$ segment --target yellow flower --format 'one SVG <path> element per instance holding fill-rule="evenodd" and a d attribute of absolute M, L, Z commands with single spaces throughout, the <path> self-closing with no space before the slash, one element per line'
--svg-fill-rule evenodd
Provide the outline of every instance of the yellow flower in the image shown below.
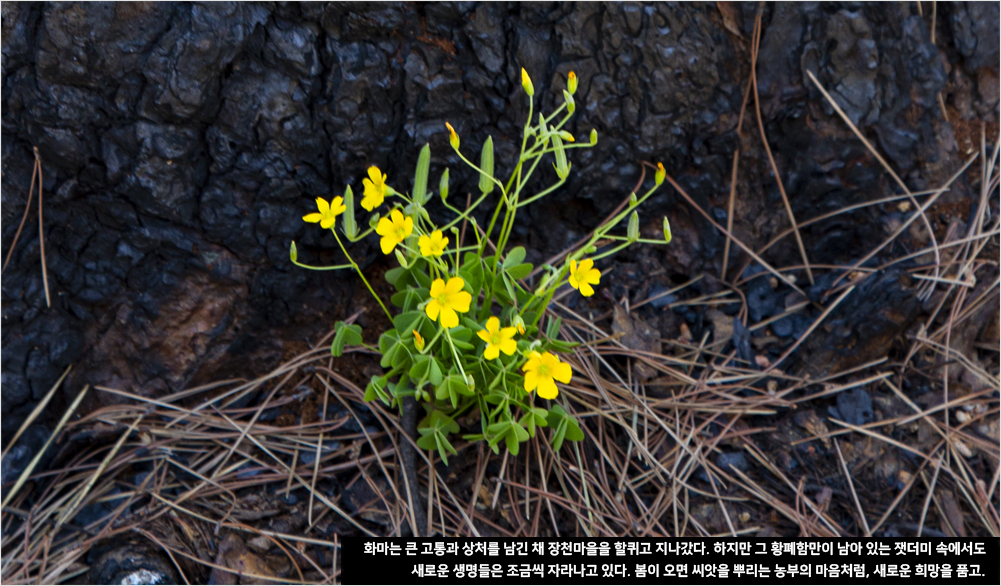
<path fill-rule="evenodd" d="M 595 294 L 591 285 L 596 285 L 599 283 L 601 274 L 599 270 L 593 267 L 593 261 L 590 259 L 584 259 L 578 265 L 577 261 L 570 259 L 570 269 L 569 282 L 572 287 L 579 290 L 582 295 L 586 297 Z"/>
<path fill-rule="evenodd" d="M 391 211 L 391 219 L 386 217 L 380 218 L 375 231 L 382 237 L 380 241 L 381 248 L 383 253 L 388 255 L 392 252 L 396 245 L 402 242 L 413 232 L 413 219 L 409 217 L 404 218 L 403 214 L 397 209 Z"/>
<path fill-rule="evenodd" d="M 385 182 L 387 175 L 383 173 L 375 166 L 371 166 L 368 170 L 369 178 L 363 178 L 364 192 L 364 196 L 361 202 L 361 206 L 366 210 L 370 212 L 383 203 L 387 190 L 387 186 Z"/>
<path fill-rule="evenodd" d="M 477 334 L 484 341 L 488 343 L 483 355 L 488 360 L 492 360 L 498 358 L 500 350 L 510 357 L 517 349 L 517 343 L 513 338 L 516 331 L 515 327 L 500 328 L 500 320 L 496 317 L 490 317 L 486 323 L 486 329 L 480 330 Z"/>
<path fill-rule="evenodd" d="M 420 236 L 418 243 L 422 255 L 426 257 L 435 256 L 442 256 L 449 241 L 449 237 L 443 237 L 441 230 L 435 230 L 430 236 L 424 235 Z"/>
<path fill-rule="evenodd" d="M 522 368 L 525 373 L 525 382 L 524 387 L 527 393 L 537 389 L 539 396 L 544 399 L 555 399 L 559 392 L 553 378 L 565 384 L 571 380 L 572 370 L 569 364 L 563 363 L 556 356 L 549 352 L 540 353 L 533 352 L 529 355 L 529 359 Z"/>
<path fill-rule="evenodd" d="M 450 123 L 444 122 L 450 134 L 450 144 L 454 149 L 458 150 L 460 142 L 458 136 L 456 132 Z"/>
<path fill-rule="evenodd" d="M 415 348 L 420 352 L 422 352 L 425 346 L 425 342 L 423 338 L 417 330 L 412 330 L 414 336 L 414 340 Z"/>
<path fill-rule="evenodd" d="M 346 210 L 346 206 L 343 205 L 343 199 L 340 195 L 333 198 L 329 204 L 322 198 L 316 198 L 316 202 L 319 212 L 308 214 L 303 216 L 303 220 L 310 223 L 320 223 L 323 229 L 327 229 L 335 226 L 336 217 Z"/>
<path fill-rule="evenodd" d="M 435 279 L 431 285 L 429 302 L 425 308 L 426 313 L 431 320 L 437 320 L 440 313 L 440 324 L 447 329 L 455 327 L 460 323 L 457 312 L 464 313 L 469 311 L 470 305 L 472 299 L 471 294 L 463 290 L 465 283 L 461 277 L 452 277 L 446 285 L 443 279 Z"/>

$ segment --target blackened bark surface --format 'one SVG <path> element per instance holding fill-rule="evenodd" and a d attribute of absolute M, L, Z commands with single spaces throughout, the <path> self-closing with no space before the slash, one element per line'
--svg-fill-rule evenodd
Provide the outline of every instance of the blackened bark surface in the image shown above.
<path fill-rule="evenodd" d="M 350 277 L 301 271 L 287 260 L 290 240 L 313 259 L 335 261 L 333 237 L 300 221 L 316 197 L 337 195 L 374 163 L 388 172 L 391 184 L 408 187 L 419 147 L 432 144 L 432 178 L 449 166 L 456 195 L 475 189 L 476 175 L 465 172 L 448 147 L 443 123 L 450 120 L 471 150 L 493 135 L 500 172 L 508 170 L 526 107 L 519 81 L 520 66 L 532 73 L 538 95 L 550 107 L 570 69 L 581 79 L 573 131 L 582 138 L 594 127 L 601 138 L 597 149 L 574 152 L 572 180 L 559 194 L 526 212 L 515 234 L 539 259 L 577 240 L 633 189 L 643 160 L 661 160 L 700 205 L 724 221 L 732 153 L 743 148 L 734 233 L 757 249 L 789 224 L 751 118 L 746 118 L 742 140 L 735 131 L 749 67 L 748 43 L 756 5 L 737 4 L 729 31 L 716 4 L 593 4 L 530 3 L 346 4 L 3 3 L 2 178 L 3 254 L 10 246 L 28 195 L 34 145 L 44 161 L 47 262 L 54 307 L 45 308 L 34 211 L 3 278 L 3 437 L 7 438 L 70 362 L 77 365 L 65 388 L 75 394 L 84 382 L 156 395 L 220 376 L 248 376 L 275 365 L 286 343 L 315 335 L 359 305 L 365 291 Z M 914 191 L 939 185 L 958 168 L 981 121 L 998 128 L 998 7 L 996 3 L 940 3 L 936 44 L 912 3 L 767 5 L 758 74 L 765 125 L 796 216 L 802 219 L 892 194 L 895 186 L 804 78 L 813 70 Z M 677 240 L 661 254 L 665 269 L 685 277 L 709 270 L 718 274 L 725 239 L 673 194 L 665 191 L 645 213 L 652 224 L 669 214 Z M 870 208 L 811 225 L 802 232 L 808 254 L 815 263 L 851 262 L 884 237 L 895 213 Z M 799 262 L 794 241 L 787 239 L 767 253 L 776 266 Z M 963 180 L 941 200 L 960 206 L 969 193 Z M 356 251 L 366 264 L 381 257 L 371 242 Z M 941 91 L 951 117 L 947 124 L 936 100 Z M 743 261 L 735 246 L 730 267 Z"/>

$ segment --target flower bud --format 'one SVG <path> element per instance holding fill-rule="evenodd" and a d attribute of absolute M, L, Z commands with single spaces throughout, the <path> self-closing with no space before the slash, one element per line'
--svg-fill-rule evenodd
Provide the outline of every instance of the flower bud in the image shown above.
<path fill-rule="evenodd" d="M 559 134 L 562 140 L 567 142 L 574 143 L 576 138 L 568 131 L 560 130 Z"/>
<path fill-rule="evenodd" d="M 466 374 L 466 382 L 467 386 L 470 391 L 474 391 L 475 389 L 475 380 L 471 374 Z"/>
<path fill-rule="evenodd" d="M 576 74 L 572 70 L 568 75 L 568 90 L 570 95 L 574 95 L 576 92 L 578 86 L 578 82 Z"/>
<path fill-rule="evenodd" d="M 290 251 L 290 258 L 292 262 L 296 262 L 297 260 L 297 249 L 296 245 L 294 241 L 291 242 Z"/>
<path fill-rule="evenodd" d="M 517 330 L 519 334 L 524 335 L 526 330 L 525 329 L 525 323 L 521 316 L 516 314 L 512 320 L 512 324 Z"/>
<path fill-rule="evenodd" d="M 558 134 L 553 134 L 552 138 L 554 145 L 556 162 L 554 165 L 557 174 L 561 180 L 566 178 L 569 173 L 569 168 L 562 140 Z"/>
<path fill-rule="evenodd" d="M 460 142 L 457 134 L 451 124 L 445 121 L 445 124 L 450 133 L 450 144 L 454 150 L 458 150 Z"/>
<path fill-rule="evenodd" d="M 349 184 L 344 191 L 344 202 L 345 208 L 343 224 L 343 230 L 349 239 L 354 239 L 358 231 L 354 210 L 354 200 L 353 191 Z"/>
<path fill-rule="evenodd" d="M 631 192 L 629 198 L 629 206 L 630 208 L 634 207 L 638 204 L 638 200 L 637 196 L 635 192 Z"/>
<path fill-rule="evenodd" d="M 662 184 L 665 178 L 666 174 L 663 164 L 659 161 L 657 164 L 657 170 L 655 176 L 655 184 L 658 186 Z"/>
<path fill-rule="evenodd" d="M 495 185 L 493 180 L 494 166 L 494 153 L 492 137 L 489 135 L 482 148 L 481 153 L 480 170 L 479 188 L 484 195 L 491 193 Z"/>
<path fill-rule="evenodd" d="M 594 244 L 589 246 L 585 247 L 584 252 L 586 254 L 591 254 L 595 252 L 596 252 L 597 248 Z"/>
<path fill-rule="evenodd" d="M 638 214 L 634 209 L 629 219 L 627 230 L 627 237 L 630 242 L 636 242 L 639 237 L 639 219 Z"/>
<path fill-rule="evenodd" d="M 439 193 L 441 198 L 444 203 L 447 198 L 449 190 L 449 171 L 447 167 L 442 174 L 439 185 Z"/>
<path fill-rule="evenodd" d="M 568 113 L 572 115 L 575 111 L 575 102 L 573 98 L 570 93 L 565 90 L 563 92 L 567 108 Z"/>
<path fill-rule="evenodd" d="M 598 137 L 597 133 L 595 129 L 592 129 L 590 133 L 590 143 L 592 146 L 597 144 Z"/>
<path fill-rule="evenodd" d="M 409 267 L 405 257 L 401 251 L 397 247 L 394 251 L 399 262 L 401 267 L 404 269 L 408 269 Z"/>
<path fill-rule="evenodd" d="M 412 332 L 414 336 L 414 343 L 415 347 L 419 352 L 423 352 L 425 346 L 425 342 L 423 338 L 417 330 L 413 330 Z"/>
<path fill-rule="evenodd" d="M 672 233 L 670 225 L 668 218 L 665 215 L 663 218 L 663 232 L 665 244 L 670 243 L 672 239 Z"/>
<path fill-rule="evenodd" d="M 534 96 L 534 87 L 532 81 L 529 76 L 526 70 L 523 67 L 521 70 L 522 81 L 522 85 L 527 95 L 530 97 Z"/>

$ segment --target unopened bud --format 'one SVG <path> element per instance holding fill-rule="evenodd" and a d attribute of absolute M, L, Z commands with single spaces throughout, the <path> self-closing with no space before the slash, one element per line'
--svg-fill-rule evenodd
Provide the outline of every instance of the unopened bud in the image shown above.
<path fill-rule="evenodd" d="M 532 81 L 527 72 L 523 67 L 521 70 L 522 81 L 522 85 L 527 95 L 530 97 L 534 96 L 534 87 Z"/>
<path fill-rule="evenodd" d="M 512 320 L 512 324 L 517 330 L 519 334 L 524 335 L 526 330 L 525 329 L 525 323 L 521 316 L 516 314 Z"/>
<path fill-rule="evenodd" d="M 634 210 L 631 215 L 628 223 L 627 232 L 627 237 L 630 242 L 634 242 L 638 240 L 639 236 L 639 220 L 638 213 Z"/>
<path fill-rule="evenodd" d="M 290 251 L 290 258 L 292 262 L 296 262 L 297 260 L 297 249 L 296 245 L 294 241 L 291 242 Z"/>
<path fill-rule="evenodd" d="M 447 167 L 441 177 L 439 185 L 439 193 L 441 198 L 444 203 L 447 199 L 449 188 L 449 171 Z"/>
<path fill-rule="evenodd" d="M 663 164 L 659 161 L 657 164 L 657 170 L 655 176 L 655 184 L 658 186 L 662 184 L 665 178 L 666 174 Z"/>
<path fill-rule="evenodd" d="M 578 86 L 578 82 L 576 74 L 572 70 L 568 75 L 568 90 L 571 95 L 575 94 Z"/>
<path fill-rule="evenodd" d="M 670 225 L 668 218 L 665 215 L 663 218 L 663 232 L 665 243 L 670 243 L 672 239 L 672 233 Z"/>
<path fill-rule="evenodd" d="M 574 143 L 576 138 L 568 131 L 560 130 L 559 134 L 562 140 L 567 142 Z"/>
<path fill-rule="evenodd" d="M 595 129 L 592 129 L 590 133 L 590 143 L 592 146 L 597 144 L 598 137 L 597 133 Z"/>
<path fill-rule="evenodd" d="M 450 123 L 444 122 L 450 133 L 450 143 L 453 149 L 458 150 L 460 142 L 458 136 L 456 132 Z"/>
<path fill-rule="evenodd" d="M 566 90 L 563 92 L 567 108 L 568 113 L 572 115 L 575 111 L 575 102 L 573 98 L 570 93 Z"/>
<path fill-rule="evenodd" d="M 633 193 L 630 193 L 629 200 L 629 208 L 634 207 L 638 204 L 638 200 L 637 196 L 634 191 Z"/>
<path fill-rule="evenodd" d="M 400 264 L 403 269 L 408 269 L 409 267 L 405 257 L 399 249 L 394 249 L 395 254 Z"/>

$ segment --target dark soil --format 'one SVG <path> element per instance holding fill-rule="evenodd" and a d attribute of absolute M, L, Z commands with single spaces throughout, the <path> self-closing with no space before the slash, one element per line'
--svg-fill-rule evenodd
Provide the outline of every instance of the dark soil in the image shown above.
<path fill-rule="evenodd" d="M 70 401 L 88 384 L 155 398 L 214 381 L 263 375 L 356 312 L 369 341 L 387 325 L 362 284 L 351 275 L 302 271 L 288 261 L 291 240 L 311 265 L 341 262 L 332 236 L 300 221 L 318 195 L 329 199 L 377 164 L 401 190 L 409 184 L 420 146 L 431 143 L 433 179 L 450 167 L 453 199 L 462 200 L 477 182 L 448 148 L 444 122 L 451 122 L 471 150 L 493 135 L 500 174 L 507 173 L 526 109 L 518 71 L 525 66 L 548 109 L 572 69 L 580 79 L 573 133 L 600 135 L 597 149 L 575 151 L 569 185 L 521 215 L 514 236 L 537 264 L 582 238 L 633 190 L 645 162 L 661 161 L 698 207 L 726 226 L 731 187 L 735 189 L 732 234 L 756 252 L 791 225 L 755 119 L 753 96 L 740 118 L 749 76 L 756 3 L 703 4 L 487 3 L 346 4 L 8 3 L 3 4 L 2 241 L 6 256 L 25 210 L 36 146 L 44 171 L 45 256 L 52 307 L 45 306 L 37 215 L 33 208 L 2 277 L 2 434 L 5 444 L 69 365 L 74 367 L 54 399 L 3 464 L 6 489 L 37 451 Z M 988 154 L 999 131 L 998 4 L 938 3 L 935 25 L 912 4 L 766 4 L 756 72 L 763 126 L 793 213 L 799 222 L 901 192 L 899 187 L 805 76 L 811 70 L 912 191 L 935 189 L 946 183 L 986 136 Z M 615 304 L 627 309 L 696 277 L 697 284 L 629 313 L 653 332 L 665 355 L 690 342 L 762 367 L 784 356 L 850 282 L 856 287 L 781 365 L 782 376 L 821 378 L 879 361 L 906 398 L 926 409 L 942 403 L 942 360 L 934 354 L 911 355 L 912 344 L 944 298 L 953 307 L 943 284 L 926 300 L 915 272 L 935 261 L 925 254 L 868 275 L 845 273 L 909 216 L 899 201 L 861 208 L 805 226 L 799 231 L 815 278 L 809 283 L 795 238 L 785 237 L 761 256 L 795 278 L 796 288 L 775 278 L 736 245 L 724 259 L 727 238 L 667 184 L 643 211 L 644 232 L 657 237 L 662 215 L 670 217 L 675 239 L 669 247 L 636 247 L 603 266 L 609 297 L 567 297 L 570 308 L 612 331 Z M 849 504 L 835 447 L 817 440 L 797 443 L 834 418 L 857 426 L 913 413 L 886 385 L 868 383 L 804 402 L 773 416 L 744 417 L 739 425 L 763 430 L 755 440 L 803 484 L 805 493 Z M 921 461 L 856 433 L 838 437 L 858 494 L 872 510 L 883 510 Z M 997 380 L 997 239 L 982 251 L 970 300 L 984 293 L 995 300 L 953 334 L 953 346 Z M 965 236 L 977 213 L 981 190 L 978 161 L 927 212 L 936 241 Z M 466 446 L 444 474 L 462 497 L 470 499 L 485 452 Z M 862 267 L 876 268 L 928 245 L 930 236 L 919 220 Z M 380 276 L 390 265 L 373 239 L 351 249 L 384 299 L 390 288 Z M 353 473 L 327 480 L 353 512 L 366 510 L 372 488 Z M 915 489 L 885 531 L 914 534 L 927 494 Z M 365 355 L 337 362 L 340 373 L 363 386 L 378 367 Z M 287 402 L 278 423 L 309 420 L 322 408 L 308 397 Z M 767 485 L 769 476 L 744 459 L 735 440 L 716 464 L 744 470 Z M 937 440 L 916 420 L 893 437 L 926 452 Z M 957 524 L 929 512 L 929 532 L 983 534 L 979 521 Z M 800 529 L 761 507 L 744 511 L 775 533 L 796 534 Z M 987 482 L 997 474 L 997 451 L 976 450 L 969 467 Z M 733 288 L 745 301 L 713 306 L 684 303 Z M 78 410 L 84 414 L 125 399 L 95 389 Z M 851 506 L 830 513 L 846 532 L 860 533 Z M 386 534 L 385 515 L 357 513 L 370 530 Z M 956 394 L 984 390 L 951 369 Z M 518 525 L 497 510 L 484 512 L 503 531 Z M 973 519 L 950 493 L 935 503 Z M 575 534 L 577 521 L 561 512 L 555 518 L 564 534 Z M 727 531 L 718 514 L 706 510 L 706 530 Z M 365 405 L 354 405 L 360 427 L 373 423 Z M 981 437 L 997 444 L 997 413 Z M 741 151 L 736 185 L 730 186 L 734 150 Z M 989 198 L 988 225 L 998 216 L 996 191 Z M 498 476 L 501 458 L 490 458 L 486 478 Z M 816 385 L 799 389 L 789 398 L 821 393 Z M 850 381 L 864 381 L 875 369 L 851 372 Z M 806 301 L 804 310 L 780 318 L 790 306 Z M 356 531 L 338 520 L 330 534 Z"/>

